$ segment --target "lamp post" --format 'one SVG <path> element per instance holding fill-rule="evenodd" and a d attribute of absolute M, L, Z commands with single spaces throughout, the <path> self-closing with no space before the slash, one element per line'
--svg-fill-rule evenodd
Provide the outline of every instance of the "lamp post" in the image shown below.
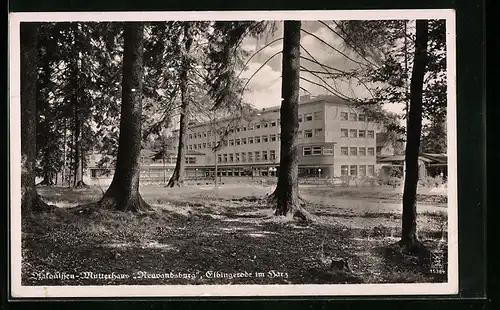
<path fill-rule="evenodd" d="M 318 168 L 318 177 L 321 178 L 321 170 L 322 169 Z"/>

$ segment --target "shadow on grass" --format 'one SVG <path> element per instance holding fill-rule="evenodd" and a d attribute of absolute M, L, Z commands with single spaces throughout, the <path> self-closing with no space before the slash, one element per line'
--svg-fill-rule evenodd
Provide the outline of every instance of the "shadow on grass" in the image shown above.
<path fill-rule="evenodd" d="M 425 248 L 417 252 L 411 254 L 407 252 L 396 243 L 385 246 L 378 247 L 373 250 L 376 254 L 382 257 L 385 272 L 393 274 L 393 279 L 397 283 L 414 283 L 437 282 L 447 282 L 447 267 L 445 263 L 447 260 L 447 253 L 435 248 L 435 245 L 430 242 L 424 243 Z"/>

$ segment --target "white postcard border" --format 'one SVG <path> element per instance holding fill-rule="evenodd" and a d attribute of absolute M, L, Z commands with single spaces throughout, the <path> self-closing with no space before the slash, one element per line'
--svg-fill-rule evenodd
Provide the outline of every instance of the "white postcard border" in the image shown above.
<path fill-rule="evenodd" d="M 11 289 L 12 297 L 163 297 L 256 296 L 351 296 L 376 295 L 441 295 L 458 293 L 458 202 L 457 179 L 456 106 L 456 34 L 455 11 L 450 9 L 438 10 L 352 10 L 322 11 L 271 11 L 169 12 L 77 12 L 13 13 L 9 14 L 9 87 L 10 175 L 10 243 Z M 391 284 L 275 285 L 161 285 L 147 286 L 143 285 L 103 286 L 22 286 L 21 281 L 21 212 L 19 203 L 21 199 L 20 156 L 21 143 L 20 126 L 20 53 L 19 23 L 23 21 L 53 22 L 62 21 L 143 21 L 196 20 L 344 20 L 347 19 L 358 20 L 379 19 L 446 19 L 448 98 L 447 112 L 448 150 L 448 283 Z"/>

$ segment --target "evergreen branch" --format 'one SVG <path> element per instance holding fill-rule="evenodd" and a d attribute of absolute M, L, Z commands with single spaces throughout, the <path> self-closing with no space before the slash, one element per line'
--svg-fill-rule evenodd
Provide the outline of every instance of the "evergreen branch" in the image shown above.
<path fill-rule="evenodd" d="M 362 52 L 359 51 L 356 47 L 351 44 L 350 40 L 347 39 L 341 35 L 332 28 L 329 25 L 322 21 L 317 21 L 326 27 L 332 32 L 339 37 L 354 51 L 366 61 L 377 69 L 379 69 L 379 67 L 374 63 L 365 57 Z"/>
<path fill-rule="evenodd" d="M 255 56 L 259 53 L 264 49 L 274 43 L 278 41 L 283 39 L 282 37 L 274 40 L 265 45 L 254 53 L 254 54 L 249 57 L 243 66 L 243 68 L 238 75 L 237 78 L 239 78 L 247 66 L 248 64 L 251 60 Z"/>
<path fill-rule="evenodd" d="M 367 65 L 360 62 L 355 60 L 348 56 L 344 53 L 339 50 L 319 37 L 310 32 L 306 30 L 301 28 L 301 32 L 302 31 L 312 36 L 321 42 L 337 52 L 353 62 L 358 64 L 361 66 L 365 66 Z"/>

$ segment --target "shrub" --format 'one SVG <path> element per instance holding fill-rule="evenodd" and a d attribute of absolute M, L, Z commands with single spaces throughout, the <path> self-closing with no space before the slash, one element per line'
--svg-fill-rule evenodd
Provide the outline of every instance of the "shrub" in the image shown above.
<path fill-rule="evenodd" d="M 440 176 L 433 177 L 429 176 L 427 176 L 419 180 L 419 184 L 424 187 L 430 187 L 428 188 L 438 187 L 445 183 L 444 179 Z"/>

